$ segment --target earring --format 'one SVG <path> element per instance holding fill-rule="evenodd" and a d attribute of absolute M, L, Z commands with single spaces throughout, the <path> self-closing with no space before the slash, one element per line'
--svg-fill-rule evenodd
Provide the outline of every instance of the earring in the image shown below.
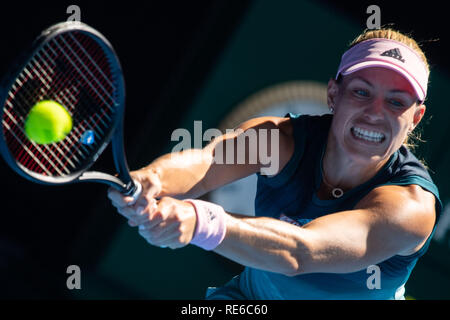
<path fill-rule="evenodd" d="M 333 115 L 334 113 L 334 107 L 332 106 L 330 106 L 330 111 Z"/>

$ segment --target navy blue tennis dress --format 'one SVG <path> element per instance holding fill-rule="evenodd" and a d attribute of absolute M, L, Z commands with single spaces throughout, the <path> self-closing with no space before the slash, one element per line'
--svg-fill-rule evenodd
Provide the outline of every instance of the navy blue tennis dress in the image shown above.
<path fill-rule="evenodd" d="M 384 166 L 372 179 L 344 193 L 341 198 L 330 200 L 321 200 L 316 196 L 322 180 L 321 167 L 332 117 L 331 115 L 317 116 L 301 115 L 289 113 L 288 115 L 292 121 L 295 146 L 294 154 L 284 168 L 277 175 L 270 177 L 258 174 L 257 191 L 255 201 L 255 215 L 276 218 L 301 226 L 319 217 L 335 212 L 353 209 L 358 202 L 374 188 L 384 185 L 406 185 L 415 184 L 434 194 L 436 198 L 437 223 L 442 207 L 437 188 L 427 171 L 417 158 L 404 146 L 395 152 Z M 396 255 L 376 265 L 380 273 L 378 286 L 368 286 L 368 278 L 372 275 L 367 268 L 356 272 L 346 273 L 315 273 L 303 274 L 292 277 L 248 267 L 223 287 L 208 289 L 207 299 L 287 299 L 291 300 L 304 299 L 404 299 L 405 285 L 417 261 L 427 250 L 435 229 L 422 248 L 414 254 L 407 256 Z"/>

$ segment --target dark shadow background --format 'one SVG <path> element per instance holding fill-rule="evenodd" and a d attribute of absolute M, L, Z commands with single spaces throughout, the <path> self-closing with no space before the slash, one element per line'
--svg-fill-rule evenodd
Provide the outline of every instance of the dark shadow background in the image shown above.
<path fill-rule="evenodd" d="M 94 184 L 81 184 L 52 187 L 33 184 L 21 178 L 9 169 L 2 158 L 0 162 L 0 175 L 3 181 L 0 232 L 0 295 L 6 298 L 59 299 L 201 299 L 207 285 L 220 285 L 239 272 L 242 267 L 213 254 L 189 247 L 175 252 L 147 246 L 127 229 L 124 219 L 114 212 L 106 197 L 106 187 Z M 73 3 L 81 7 L 81 20 L 104 34 L 114 46 L 121 61 L 127 87 L 125 130 L 126 150 L 130 168 L 140 168 L 170 149 L 170 134 L 177 128 L 192 125 L 192 118 L 205 121 L 205 126 L 213 127 L 246 95 L 260 88 L 255 82 L 236 84 L 247 89 L 247 93 L 234 96 L 222 109 L 213 105 L 204 113 L 195 101 L 220 63 L 227 48 L 255 10 L 266 5 L 268 1 L 244 0 L 239 1 L 217 0 L 173 1 L 124 2 L 62 1 L 56 3 L 44 1 L 30 3 L 18 1 L 1 6 L 0 32 L 2 41 L 0 53 L 0 72 L 4 73 L 13 58 L 42 30 L 50 25 L 67 19 L 66 8 Z M 405 6 L 403 2 L 378 1 L 382 14 L 382 24 L 394 23 L 394 28 L 410 33 L 422 43 L 433 70 L 439 70 L 440 78 L 431 84 L 430 89 L 434 94 L 432 118 L 428 117 L 424 136 L 428 142 L 419 148 L 418 153 L 430 164 L 444 200 L 449 198 L 449 172 L 446 165 L 450 159 L 448 139 L 450 135 L 446 97 L 450 72 L 448 53 L 450 45 L 446 11 L 441 3 L 427 2 L 428 6 Z M 310 44 L 302 42 L 303 33 L 327 35 L 315 39 L 323 54 L 333 57 L 335 67 L 347 43 L 338 48 L 329 45 L 340 30 L 329 27 L 334 17 L 347 20 L 346 39 L 350 40 L 364 29 L 367 17 L 366 9 L 372 2 L 314 2 L 325 15 L 311 16 L 307 8 L 312 6 L 311 1 L 278 1 L 274 6 L 295 8 L 298 20 L 308 19 L 309 29 L 288 32 L 296 36 L 285 39 L 308 51 Z M 428 254 L 419 263 L 409 282 L 410 295 L 422 299 L 450 299 L 449 250 L 445 244 L 433 243 Z M 81 266 L 83 286 L 77 293 L 66 289 L 66 267 L 75 264 Z M 96 166 L 98 170 L 114 171 L 108 148 Z M 284 19 L 281 14 L 260 23 L 276 25 Z M 304 76 L 299 72 L 292 76 L 300 79 Z M 255 36 L 264 37 L 256 27 Z M 292 61 L 301 70 L 301 61 Z"/>

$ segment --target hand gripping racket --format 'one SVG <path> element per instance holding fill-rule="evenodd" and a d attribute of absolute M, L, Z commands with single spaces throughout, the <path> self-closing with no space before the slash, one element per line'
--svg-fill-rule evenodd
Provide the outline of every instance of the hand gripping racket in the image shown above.
<path fill-rule="evenodd" d="M 137 199 L 141 191 L 141 185 L 130 178 L 123 145 L 123 119 L 125 100 L 125 87 L 120 63 L 111 45 L 104 36 L 92 28 L 80 22 L 63 22 L 46 29 L 21 56 L 1 83 L 0 90 L 0 117 L 2 122 L 0 136 L 0 152 L 10 167 L 20 175 L 34 182 L 49 185 L 55 185 L 73 182 L 95 182 L 104 183 L 117 189 L 124 194 Z M 61 142 L 47 144 L 39 144 L 28 139 L 25 133 L 24 124 L 30 109 L 38 102 L 44 100 L 53 100 L 64 106 L 72 117 L 72 130 Z M 88 171 L 108 144 L 112 139 L 112 147 L 117 176 L 95 171 Z"/>

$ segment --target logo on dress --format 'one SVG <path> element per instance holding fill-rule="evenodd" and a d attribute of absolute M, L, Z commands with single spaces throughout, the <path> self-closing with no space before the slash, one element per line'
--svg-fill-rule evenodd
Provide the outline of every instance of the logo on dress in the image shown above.
<path fill-rule="evenodd" d="M 300 226 L 300 227 L 308 223 L 314 219 L 297 219 L 295 220 L 288 216 L 283 213 L 279 216 L 279 220 L 290 223 L 291 224 L 298 226 Z"/>

